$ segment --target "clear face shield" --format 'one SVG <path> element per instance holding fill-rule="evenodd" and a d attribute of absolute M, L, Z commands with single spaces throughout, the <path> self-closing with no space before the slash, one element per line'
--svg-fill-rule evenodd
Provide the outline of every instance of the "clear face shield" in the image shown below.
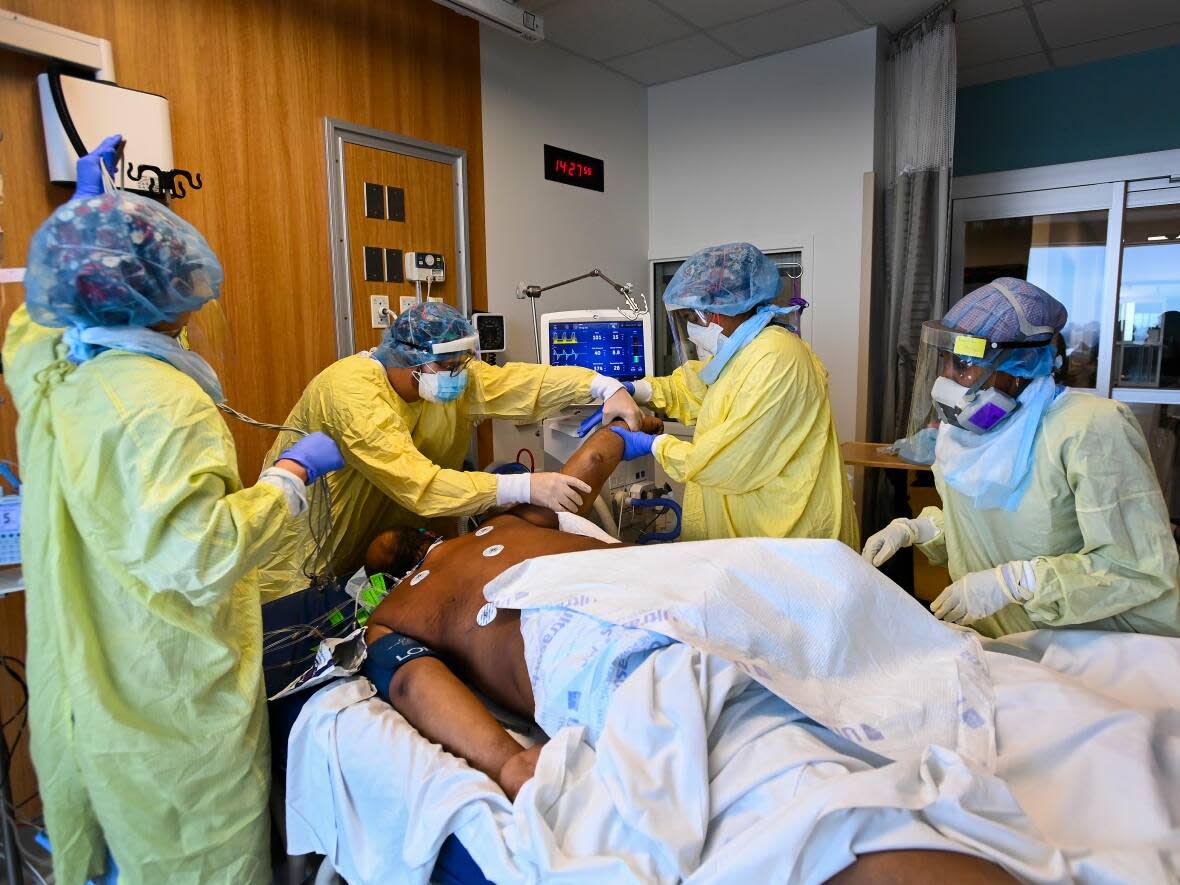
<path fill-rule="evenodd" d="M 916 448 L 925 449 L 933 461 L 933 435 L 941 422 L 979 434 L 991 432 L 1020 407 L 1019 399 L 992 386 L 996 373 L 1010 355 L 1020 350 L 1045 347 L 1044 341 L 1022 343 L 1000 342 L 960 332 L 936 322 L 928 322 L 923 325 L 919 352 L 917 356 L 907 438 Z M 922 458 L 921 463 L 931 463 Z"/>
<path fill-rule="evenodd" d="M 457 376 L 463 373 L 473 361 L 480 357 L 478 336 L 474 335 L 431 345 L 430 352 L 437 358 L 427 364 L 429 369 L 439 373 Z"/>
<path fill-rule="evenodd" d="M 715 354 L 720 345 L 723 334 L 720 326 L 709 322 L 709 316 L 706 312 L 693 308 L 682 308 L 667 311 L 673 342 L 681 365 L 690 360 L 705 360 Z"/>
<path fill-rule="evenodd" d="M 934 460 L 934 444 L 939 424 L 944 423 L 979 434 L 991 432 L 1020 407 L 1018 399 L 994 387 L 992 382 L 996 372 L 1009 362 L 1009 356 L 1022 353 L 1036 361 L 1037 353 L 1059 338 L 1053 326 L 1031 324 L 1017 296 L 997 281 L 994 285 L 1011 305 L 1019 327 L 1015 340 L 999 341 L 962 332 L 936 321 L 924 322 L 915 363 L 915 375 L 906 437 L 896 443 L 894 448 L 903 459 L 916 463 L 931 464 Z M 1027 360 L 1019 359 L 1011 363 L 1028 369 Z"/>
<path fill-rule="evenodd" d="M 233 356 L 233 344 L 229 321 L 223 307 L 218 300 L 211 300 L 184 320 L 175 336 L 181 345 L 203 357 L 218 369 L 222 369 Z M 171 329 L 160 329 L 166 334 L 173 334 Z"/>
<path fill-rule="evenodd" d="M 705 360 L 718 352 L 726 337 L 720 325 L 710 320 L 717 316 L 703 309 L 684 307 L 667 307 L 666 310 L 676 354 L 681 365 L 690 360 Z M 809 304 L 800 295 L 800 273 L 793 273 L 799 265 L 789 265 L 779 271 L 782 284 L 776 297 L 771 301 L 763 304 L 761 310 L 768 304 L 781 309 L 773 319 L 774 323 L 785 327 L 797 335 L 801 334 L 801 313 Z"/>

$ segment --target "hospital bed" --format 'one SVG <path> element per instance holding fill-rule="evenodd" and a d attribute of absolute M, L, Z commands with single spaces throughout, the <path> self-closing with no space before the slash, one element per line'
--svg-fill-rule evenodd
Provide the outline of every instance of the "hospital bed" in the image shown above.
<path fill-rule="evenodd" d="M 1180 690 L 1169 675 L 1180 671 L 1180 642 L 1166 638 L 1047 630 L 987 643 L 935 621 L 875 572 L 825 542 L 805 542 L 756 554 L 741 541 L 724 583 L 749 582 L 749 596 L 733 601 L 736 633 L 759 655 L 756 666 L 724 651 L 732 636 L 715 632 L 722 611 L 705 599 L 711 654 L 692 646 L 692 635 L 653 656 L 616 689 L 605 728 L 593 747 L 577 727 L 558 729 L 541 754 L 536 777 L 511 804 L 488 778 L 425 740 L 359 676 L 336 680 L 306 697 L 289 745 L 286 831 L 292 849 L 326 855 L 349 883 L 444 881 L 457 844 L 480 872 L 495 881 L 824 881 L 860 854 L 902 847 L 957 851 L 990 859 L 1026 881 L 1174 881 L 1180 868 Z M 533 560 L 486 591 L 544 607 L 560 596 L 594 597 L 615 610 L 641 605 L 625 576 L 639 571 L 675 616 L 659 630 L 696 630 L 679 601 L 692 595 L 682 569 L 701 577 L 714 551 L 693 562 L 694 544 L 679 544 L 659 566 L 646 551 L 599 551 L 591 569 L 581 553 Z M 785 572 L 793 589 L 789 602 L 767 600 L 801 629 L 786 636 L 785 655 L 801 658 L 796 680 L 776 669 L 775 652 L 745 630 L 762 620 L 757 585 Z M 913 754 L 872 751 L 900 727 L 912 728 Z M 860 729 L 834 725 L 832 712 L 851 704 Z M 896 710 L 875 710 L 873 701 L 892 682 Z M 756 678 L 799 700 L 795 706 L 751 682 Z M 937 677 L 957 665 L 960 674 L 943 685 Z M 709 760 L 706 781 L 698 781 L 701 758 Z M 924 744 L 931 723 L 945 731 Z M 835 642 L 848 654 L 829 654 Z M 943 691 L 953 682 L 958 700 Z"/>
<path fill-rule="evenodd" d="M 277 695 L 312 664 L 318 647 L 324 638 L 343 638 L 355 625 L 353 618 L 343 616 L 353 610 L 354 601 L 337 581 L 307 588 L 263 607 L 264 634 L 271 639 L 263 660 L 267 697 Z M 319 885 L 331 885 L 339 880 L 331 866 L 322 856 L 309 854 L 290 855 L 286 852 L 285 797 L 288 743 L 291 729 L 312 693 L 302 692 L 267 702 L 272 754 L 272 813 L 274 821 L 275 867 L 280 875 L 276 880 L 292 885 L 313 881 Z M 439 885 L 484 885 L 488 882 L 459 840 L 450 835 L 440 848 L 430 881 Z M 523 731 L 515 731 L 521 741 L 530 742 L 536 738 L 526 724 L 509 722 Z M 300 635 L 290 641 L 276 641 L 275 637 L 283 635 L 294 630 Z"/>
<path fill-rule="evenodd" d="M 276 698 L 299 677 L 314 670 L 317 653 L 324 641 L 341 640 L 358 629 L 358 607 L 343 580 L 320 581 L 263 607 L 264 665 L 272 754 L 272 815 L 275 822 L 274 844 L 286 846 L 285 810 L 284 803 L 288 737 L 310 693 L 302 692 Z M 430 881 L 455 885 L 487 882 L 460 841 L 451 835 L 442 846 Z M 675 515 L 675 524 L 671 531 L 645 531 L 635 540 L 638 544 L 661 544 L 677 539 L 680 528 L 680 508 L 675 502 L 663 498 L 631 501 L 636 508 L 669 508 Z M 523 721 L 483 698 L 493 716 L 526 747 L 545 738 L 534 723 Z M 612 544 L 617 540 L 590 521 L 565 513 L 558 515 L 562 530 L 588 535 Z M 312 859 L 276 856 L 276 867 L 283 869 L 288 885 L 305 882 Z M 502 472 L 513 472 L 524 465 L 503 466 Z M 459 521 L 460 532 L 470 527 Z"/>

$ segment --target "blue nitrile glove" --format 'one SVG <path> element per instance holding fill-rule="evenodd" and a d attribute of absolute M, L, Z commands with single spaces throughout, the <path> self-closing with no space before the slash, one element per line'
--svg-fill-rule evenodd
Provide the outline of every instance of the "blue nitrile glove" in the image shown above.
<path fill-rule="evenodd" d="M 99 163 L 104 163 L 112 176 L 116 172 L 118 149 L 123 140 L 121 135 L 116 134 L 108 137 L 101 142 L 99 146 L 77 161 L 76 170 L 76 189 L 72 199 L 101 195 L 104 191 L 102 172 Z"/>
<path fill-rule="evenodd" d="M 625 428 L 613 425 L 608 428 L 619 435 L 624 440 L 624 449 L 623 460 L 630 460 L 650 454 L 657 435 L 638 431 L 631 431 Z"/>
<path fill-rule="evenodd" d="M 339 448 L 331 437 L 321 432 L 313 432 L 299 440 L 280 455 L 278 460 L 286 459 L 294 461 L 304 467 L 308 474 L 307 485 L 311 484 L 324 474 L 346 466 Z"/>
<path fill-rule="evenodd" d="M 600 424 L 602 420 L 603 412 L 605 407 L 605 403 L 580 424 L 578 432 L 578 437 L 583 437 Z M 635 386 L 633 382 L 625 381 L 622 384 L 624 389 L 633 397 L 635 393 Z"/>

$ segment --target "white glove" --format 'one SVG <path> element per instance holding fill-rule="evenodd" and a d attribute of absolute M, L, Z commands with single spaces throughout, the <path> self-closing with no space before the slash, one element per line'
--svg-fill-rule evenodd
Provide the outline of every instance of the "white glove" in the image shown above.
<path fill-rule="evenodd" d="M 603 407 L 602 426 L 607 427 L 613 420 L 622 419 L 630 431 L 637 431 L 642 427 L 643 412 L 629 393 L 624 389 L 620 389 L 605 401 Z"/>
<path fill-rule="evenodd" d="M 900 550 L 911 545 L 928 543 L 938 535 L 938 528 L 929 517 L 921 517 L 916 519 L 900 518 L 894 520 L 883 529 L 872 535 L 865 544 L 862 553 L 862 558 L 875 567 L 879 567 L 890 559 Z"/>
<path fill-rule="evenodd" d="M 581 494 L 591 493 L 591 487 L 583 481 L 574 477 L 554 472 L 532 473 L 531 475 L 529 503 L 548 508 L 558 512 L 564 511 L 575 512 L 581 508 L 583 501 Z"/>
<path fill-rule="evenodd" d="M 633 382 L 634 390 L 633 399 L 640 404 L 649 404 L 654 394 L 652 383 L 645 379 L 641 379 Z"/>
<path fill-rule="evenodd" d="M 1035 590 L 1035 575 L 1031 561 L 1012 561 L 995 568 L 968 573 L 945 589 L 931 605 L 932 612 L 939 619 L 958 624 L 970 624 L 984 617 L 994 614 L 1011 603 L 1023 603 L 1032 597 Z"/>
<path fill-rule="evenodd" d="M 623 383 L 612 377 L 595 373 L 590 382 L 590 395 L 595 399 L 600 399 L 604 401 L 613 396 L 617 391 L 625 389 Z"/>

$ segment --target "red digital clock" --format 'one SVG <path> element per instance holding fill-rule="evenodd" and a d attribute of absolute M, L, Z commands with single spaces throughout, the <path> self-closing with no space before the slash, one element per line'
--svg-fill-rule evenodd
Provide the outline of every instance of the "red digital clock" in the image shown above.
<path fill-rule="evenodd" d="M 544 158 L 545 162 L 544 177 L 548 180 L 597 191 L 603 193 L 605 186 L 603 160 L 550 145 L 544 145 Z"/>

